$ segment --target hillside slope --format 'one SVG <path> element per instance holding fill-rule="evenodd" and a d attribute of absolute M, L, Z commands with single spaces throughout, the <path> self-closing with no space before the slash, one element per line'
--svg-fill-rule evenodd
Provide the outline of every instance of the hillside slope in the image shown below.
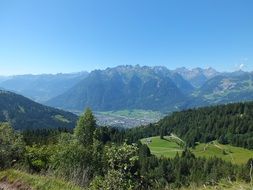
<path fill-rule="evenodd" d="M 127 131 L 127 137 L 131 142 L 135 142 L 142 138 L 160 135 L 168 135 L 172 133 L 177 135 L 187 143 L 187 145 L 192 147 L 196 145 L 197 142 L 203 143 L 207 143 L 216 140 L 222 144 L 228 144 L 236 146 L 243 147 L 249 149 L 253 149 L 253 102 L 247 102 L 243 103 L 235 103 L 231 104 L 214 106 L 206 107 L 195 109 L 191 109 L 173 113 L 167 116 L 158 122 L 147 126 L 134 128 Z"/>
<path fill-rule="evenodd" d="M 242 72 L 234 72 L 236 73 L 225 74 L 218 76 L 215 77 L 209 80 L 196 92 L 197 96 L 202 98 L 208 102 L 217 103 L 224 103 L 240 101 L 251 100 L 253 99 L 253 75 L 252 73 Z"/>
<path fill-rule="evenodd" d="M 225 105 L 207 107 L 203 108 L 196 109 L 192 109 L 180 112 L 173 113 L 171 116 L 167 116 L 159 122 L 159 126 L 167 133 L 173 132 L 185 140 L 188 144 L 192 145 L 196 142 L 209 142 L 213 140 L 218 140 L 223 143 L 228 143 L 237 146 L 241 146 L 246 148 L 253 149 L 253 102 L 248 102 L 246 103 L 237 103 Z"/>
<path fill-rule="evenodd" d="M 0 122 L 10 122 L 15 129 L 36 128 L 55 128 L 59 127 L 74 128 L 77 118 L 77 116 L 69 112 L 64 111 L 49 107 L 36 103 L 20 95 L 11 92 L 0 90 Z"/>
<path fill-rule="evenodd" d="M 200 88 L 196 88 L 194 92 L 191 95 L 189 99 L 184 102 L 181 106 L 179 110 L 182 110 L 192 108 L 223 104 L 240 102 L 247 101 L 253 101 L 253 73 L 240 71 L 229 73 L 221 73 L 213 77 L 205 82 Z"/>

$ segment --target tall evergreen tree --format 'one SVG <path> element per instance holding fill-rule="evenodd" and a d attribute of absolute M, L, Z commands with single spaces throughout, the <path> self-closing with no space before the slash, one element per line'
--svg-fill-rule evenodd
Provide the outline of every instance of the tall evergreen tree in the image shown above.
<path fill-rule="evenodd" d="M 96 128 L 96 121 L 94 116 L 90 108 L 87 108 L 84 114 L 80 116 L 79 120 L 78 120 L 76 128 L 74 129 L 74 133 L 77 139 L 81 144 L 86 145 L 84 146 L 90 145 L 94 142 L 93 141 L 94 132 Z"/>

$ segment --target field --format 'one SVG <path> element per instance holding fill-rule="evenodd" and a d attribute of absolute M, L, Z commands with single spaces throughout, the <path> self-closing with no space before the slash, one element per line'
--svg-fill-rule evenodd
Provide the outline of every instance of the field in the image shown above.
<path fill-rule="evenodd" d="M 205 157 L 209 158 L 215 156 L 220 158 L 226 161 L 229 161 L 235 164 L 244 164 L 251 158 L 253 158 L 253 151 L 246 149 L 229 145 L 224 145 L 220 144 L 216 141 L 213 141 L 207 144 L 202 143 L 198 144 L 195 148 L 190 150 L 198 157 Z M 142 143 L 148 144 L 149 147 L 152 153 L 158 156 L 163 156 L 173 158 L 178 152 L 180 155 L 183 150 L 182 146 L 179 145 L 178 142 L 170 139 L 172 138 L 167 136 L 163 138 L 165 139 L 159 139 L 161 138 L 157 136 L 155 137 L 151 137 L 150 139 L 150 143 L 146 142 L 149 140 L 145 139 L 141 139 Z"/>

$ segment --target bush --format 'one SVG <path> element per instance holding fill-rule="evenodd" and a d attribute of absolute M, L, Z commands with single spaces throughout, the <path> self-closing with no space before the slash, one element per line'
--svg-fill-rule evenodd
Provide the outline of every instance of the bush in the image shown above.
<path fill-rule="evenodd" d="M 14 132 L 14 131 L 8 123 L 0 123 L 0 169 L 7 168 L 21 160 L 22 156 L 24 152 L 24 144 L 21 135 Z"/>

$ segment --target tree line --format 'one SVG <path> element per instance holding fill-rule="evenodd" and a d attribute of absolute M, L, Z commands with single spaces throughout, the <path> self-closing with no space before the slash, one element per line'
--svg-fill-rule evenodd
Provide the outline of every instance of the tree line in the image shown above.
<path fill-rule="evenodd" d="M 253 102 L 249 102 L 247 103 L 238 103 L 223 105 L 214 106 L 195 109 L 191 109 L 179 112 L 175 112 L 159 121 L 158 123 L 140 127 L 134 128 L 126 131 L 126 136 L 131 142 L 135 142 L 141 138 L 160 135 L 161 137 L 173 133 L 180 137 L 186 142 L 188 146 L 193 147 L 195 146 L 196 142 L 200 142 L 207 143 L 214 140 L 218 140 L 222 144 L 230 144 L 236 146 L 243 147 L 249 149 L 253 149 Z"/>

